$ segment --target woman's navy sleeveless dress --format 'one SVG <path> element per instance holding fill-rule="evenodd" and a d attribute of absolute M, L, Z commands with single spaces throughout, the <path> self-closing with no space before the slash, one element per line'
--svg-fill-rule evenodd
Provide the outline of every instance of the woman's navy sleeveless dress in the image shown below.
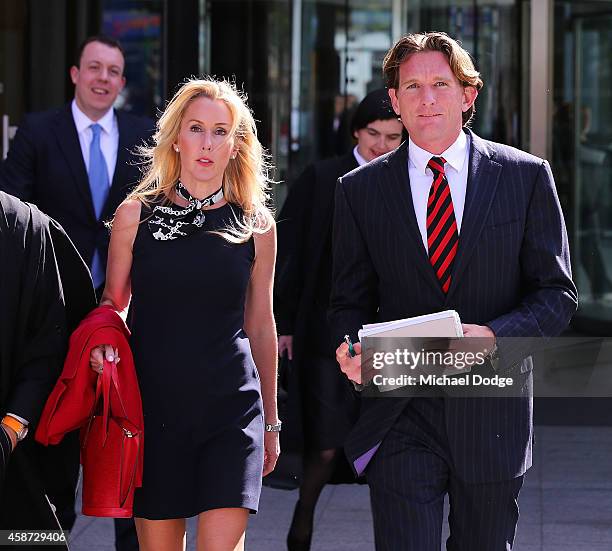
<path fill-rule="evenodd" d="M 134 516 L 150 519 L 184 518 L 215 508 L 241 507 L 256 512 L 260 496 L 263 462 L 263 412 L 259 379 L 246 334 L 243 329 L 245 298 L 255 253 L 253 239 L 243 244 L 233 244 L 209 231 L 227 228 L 241 212 L 238 207 L 226 204 L 219 208 L 205 211 L 206 220 L 202 228 L 188 236 L 166 241 L 155 240 L 145 220 L 151 211 L 143 205 L 141 221 L 133 247 L 131 322 L 131 341 L 143 404 L 145 425 L 143 486 L 135 492 Z"/>

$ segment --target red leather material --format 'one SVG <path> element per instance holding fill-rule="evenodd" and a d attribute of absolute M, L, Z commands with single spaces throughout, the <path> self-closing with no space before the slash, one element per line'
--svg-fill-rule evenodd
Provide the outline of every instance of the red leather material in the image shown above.
<path fill-rule="evenodd" d="M 85 318 L 71 337 L 69 350 L 62 373 L 45 406 L 35 436 L 42 445 L 57 444 L 67 432 L 81 428 L 81 462 L 83 466 L 83 514 L 104 517 L 131 517 L 135 487 L 142 486 L 142 468 L 144 444 L 142 404 L 133 359 L 128 341 L 129 331 L 120 317 L 112 308 L 103 306 L 95 309 Z M 102 376 L 98 376 L 89 366 L 90 349 L 101 344 L 109 344 L 119 350 L 120 364 L 105 362 Z"/>
<path fill-rule="evenodd" d="M 124 417 L 115 417 L 110 406 L 110 395 L 111 389 L 118 391 L 117 382 L 117 366 L 113 363 L 105 362 L 102 376 L 98 377 L 94 410 L 87 425 L 81 429 L 81 462 L 83 466 L 83 514 L 93 516 L 107 516 L 106 512 L 111 509 L 113 517 L 132 517 L 132 512 L 138 456 L 142 439 L 142 433 Z"/>

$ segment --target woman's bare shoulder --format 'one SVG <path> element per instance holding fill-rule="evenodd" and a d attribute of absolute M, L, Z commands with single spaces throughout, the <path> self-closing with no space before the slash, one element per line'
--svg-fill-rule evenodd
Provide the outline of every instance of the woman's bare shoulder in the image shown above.
<path fill-rule="evenodd" d="M 142 205 L 141 201 L 134 199 L 126 199 L 118 206 L 113 222 L 113 230 L 127 229 L 131 227 L 137 227 L 140 221 L 140 218 Z"/>
<path fill-rule="evenodd" d="M 276 225 L 274 219 L 270 218 L 261 224 L 258 231 L 254 231 L 253 235 L 255 247 L 256 257 L 270 256 L 270 255 L 274 256 L 276 253 Z"/>

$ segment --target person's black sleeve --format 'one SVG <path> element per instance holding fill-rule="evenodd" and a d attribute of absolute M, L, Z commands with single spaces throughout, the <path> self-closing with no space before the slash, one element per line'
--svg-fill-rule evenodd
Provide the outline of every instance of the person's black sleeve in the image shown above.
<path fill-rule="evenodd" d="M 60 278 L 49 231 L 47 224 L 42 224 L 40 229 L 29 227 L 30 248 L 41 247 L 28 255 L 29 260 L 24 264 L 22 296 L 20 300 L 20 319 L 23 325 L 20 329 L 20 337 L 14 356 L 16 364 L 14 371 L 15 375 L 6 404 L 6 410 L 28 420 L 31 426 L 37 423 L 47 398 L 61 371 L 66 336 L 64 302 Z M 40 230 L 40 241 L 33 235 Z"/>
<path fill-rule="evenodd" d="M 274 288 L 274 308 L 278 335 L 290 335 L 294 334 L 294 328 L 303 288 L 305 267 L 304 260 L 308 235 L 310 230 L 312 199 L 315 186 L 315 172 L 314 165 L 310 165 L 292 185 L 277 221 L 278 246 L 276 270 Z"/>
<path fill-rule="evenodd" d="M 354 342 L 358 342 L 358 331 L 365 324 L 374 320 L 379 301 L 378 292 L 378 278 L 368 252 L 364 237 L 351 205 L 351 199 L 357 203 L 364 201 L 357 193 L 349 200 L 345 178 L 340 178 L 336 186 L 335 195 L 335 207 L 333 231 L 333 262 L 332 289 L 328 314 L 328 320 L 332 329 L 334 343 L 339 346 L 343 339 L 343 335 L 348 334 Z"/>

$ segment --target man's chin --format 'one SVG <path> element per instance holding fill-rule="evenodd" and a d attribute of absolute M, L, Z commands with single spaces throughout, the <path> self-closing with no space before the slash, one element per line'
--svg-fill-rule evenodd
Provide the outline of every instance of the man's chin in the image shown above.
<path fill-rule="evenodd" d="M 107 111 L 114 104 L 114 100 L 110 101 L 110 96 L 95 96 L 91 98 L 90 105 L 93 109 Z"/>

